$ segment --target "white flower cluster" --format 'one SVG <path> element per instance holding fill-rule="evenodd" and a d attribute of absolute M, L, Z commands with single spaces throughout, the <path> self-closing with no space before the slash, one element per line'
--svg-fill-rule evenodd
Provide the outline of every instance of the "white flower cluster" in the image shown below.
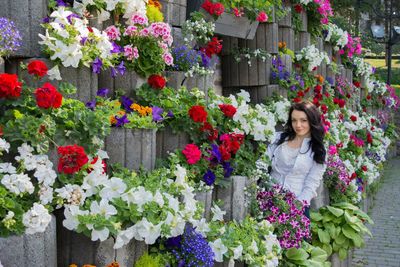
<path fill-rule="evenodd" d="M 369 77 L 373 74 L 372 70 L 372 66 L 369 63 L 365 62 L 363 58 L 359 57 L 354 57 L 353 62 L 355 69 L 354 69 L 356 76 L 360 76 Z"/>
<path fill-rule="evenodd" d="M 34 203 L 32 208 L 30 210 L 23 214 L 23 218 L 22 221 L 24 225 L 26 228 L 26 233 L 29 234 L 33 234 L 41 232 L 44 232 L 51 220 L 51 216 L 48 211 L 43 205 L 36 203 Z"/>
<path fill-rule="evenodd" d="M 303 60 L 307 62 L 308 66 L 307 67 L 310 72 L 314 70 L 316 67 L 320 66 L 323 61 L 324 61 L 328 64 L 330 64 L 330 60 L 326 52 L 322 51 L 322 52 L 317 49 L 313 44 L 302 49 L 299 54 L 296 54 L 296 60 L 299 61 Z"/>
<path fill-rule="evenodd" d="M 249 105 L 250 100 L 250 96 L 247 91 L 241 90 L 241 92 L 237 94 L 237 97 L 233 95 L 229 95 L 229 99 L 232 104 L 237 110 L 233 118 L 234 121 L 239 123 L 240 127 L 238 130 L 244 132 L 245 134 L 252 135 L 255 141 L 271 141 L 275 134 L 275 130 L 276 122 L 273 115 L 264 104 L 257 104 L 254 108 Z"/>
<path fill-rule="evenodd" d="M 189 221 L 196 225 L 196 221 L 193 217 L 197 211 L 197 202 L 194 197 L 194 189 L 186 183 L 186 169 L 178 165 L 175 168 L 175 172 L 176 180 L 167 179 L 167 186 L 174 187 L 178 186 L 179 192 L 170 193 L 157 190 L 153 192 L 142 186 L 130 187 L 126 184 L 124 180 L 116 177 L 109 178 L 103 171 L 101 164 L 95 164 L 92 171 L 85 177 L 81 187 L 67 186 L 59 192 L 65 200 L 71 204 L 67 205 L 64 213 L 65 217 L 63 224 L 68 230 L 76 230 L 80 223 L 78 216 L 93 216 L 98 215 L 108 219 L 119 213 L 113 203 L 114 199 L 120 199 L 125 202 L 127 207 L 135 205 L 139 214 L 144 217 L 126 229 L 119 229 L 114 247 L 116 249 L 120 248 L 128 243 L 134 238 L 141 241 L 143 240 L 147 244 L 152 244 L 161 236 L 166 238 L 180 235 L 184 232 L 185 224 Z M 85 227 L 91 231 L 91 239 L 94 241 L 98 240 L 103 241 L 109 237 L 110 231 L 107 227 L 100 229 L 91 224 L 86 224 Z M 84 210 L 82 204 L 82 200 L 95 194 L 101 197 L 101 201 L 91 201 L 90 210 Z M 165 218 L 160 217 L 158 223 L 151 222 L 145 217 L 149 212 L 153 214 L 157 213 L 161 214 L 163 209 L 168 211 Z M 74 199 L 73 192 L 77 193 Z"/>
<path fill-rule="evenodd" d="M 186 77 L 192 77 L 196 74 L 203 76 L 213 75 L 214 73 L 214 69 L 208 68 L 199 65 L 201 64 L 197 63 L 189 69 L 185 74 Z"/>
<path fill-rule="evenodd" d="M 361 115 L 357 112 L 352 111 L 348 109 L 346 113 L 346 119 L 344 123 L 343 123 L 346 128 L 347 129 L 351 132 L 354 132 L 358 130 L 362 130 L 369 126 L 369 123 L 364 116 L 359 116 Z M 354 122 L 351 118 L 354 116 L 356 119 Z"/>
<path fill-rule="evenodd" d="M 309 3 L 313 1 L 314 0 L 300 0 L 300 3 L 304 5 L 308 5 Z"/>
<path fill-rule="evenodd" d="M 51 13 L 50 18 L 53 21 L 45 25 L 46 31 L 45 35 L 39 34 L 39 36 L 42 40 L 38 42 L 50 53 L 51 60 L 59 59 L 66 68 L 70 66 L 77 68 L 81 62 L 85 66 L 90 67 L 90 65 L 95 59 L 97 56 L 102 62 L 102 64 L 109 65 L 111 64 L 112 55 L 111 51 L 113 46 L 105 32 L 102 32 L 93 27 L 91 31 L 89 31 L 87 20 L 74 16 L 75 14 L 63 7 L 59 7 L 58 9 Z"/>
<path fill-rule="evenodd" d="M 203 44 L 209 42 L 214 33 L 215 29 L 215 23 L 211 21 L 209 22 L 208 22 L 203 18 L 200 19 L 195 21 L 191 20 L 186 20 L 182 26 L 182 33 L 184 37 L 184 43 L 188 45 L 190 45 L 195 41 Z"/>
<path fill-rule="evenodd" d="M 24 143 L 18 149 L 19 155 L 15 157 L 15 160 L 21 164 L 27 171 L 34 171 L 33 175 L 37 180 L 39 188 L 40 186 L 39 195 L 42 204 L 45 205 L 51 202 L 53 198 L 52 187 L 57 177 L 56 173 L 53 169 L 53 163 L 49 160 L 47 155 L 34 155 L 32 147 Z M 1 183 L 11 192 L 17 195 L 25 193 L 33 194 L 34 190 L 34 186 L 29 176 L 23 173 L 18 173 L 15 167 L 9 161 L 4 163 L 0 163 L 0 173 L 5 174 L 1 180 Z M 0 142 L 4 142 L 6 141 L 0 138 Z"/>
<path fill-rule="evenodd" d="M 338 50 L 343 48 L 347 45 L 348 41 L 348 32 L 340 28 L 335 24 L 331 23 L 330 22 L 327 26 L 328 35 L 325 37 L 325 41 L 328 42 L 332 44 L 335 51 L 339 51 Z"/>
<path fill-rule="evenodd" d="M 123 13 L 123 17 L 127 19 L 131 17 L 135 13 L 146 14 L 146 8 L 147 0 L 101 0 L 82 0 L 81 3 L 74 1 L 74 8 L 81 14 L 91 6 L 96 6 L 96 7 L 105 5 L 107 7 L 104 9 L 98 9 L 98 21 L 101 22 L 105 21 L 110 18 L 110 12 L 114 11 L 118 7 L 122 8 Z"/>
<path fill-rule="evenodd" d="M 280 124 L 284 124 L 286 123 L 288 119 L 288 115 L 291 104 L 289 100 L 286 98 L 281 98 L 280 100 L 272 103 L 271 107 L 271 111 L 275 116 L 276 121 L 282 123 Z"/>

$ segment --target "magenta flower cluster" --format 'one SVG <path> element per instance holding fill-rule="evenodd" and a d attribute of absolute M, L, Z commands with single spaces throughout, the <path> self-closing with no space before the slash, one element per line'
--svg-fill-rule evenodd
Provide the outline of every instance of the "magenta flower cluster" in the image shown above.
<path fill-rule="evenodd" d="M 310 226 L 310 221 L 304 214 L 304 212 L 306 205 L 297 199 L 293 193 L 287 190 L 283 189 L 281 185 L 274 185 L 270 190 L 264 191 L 260 191 L 257 195 L 257 200 L 259 208 L 263 215 L 263 217 L 273 225 L 275 229 L 274 233 L 276 234 L 282 248 L 288 249 L 294 247 L 299 248 L 303 239 L 311 239 Z"/>
<path fill-rule="evenodd" d="M 337 182 L 336 189 L 339 191 L 344 193 L 346 190 L 348 186 L 351 181 L 351 177 L 348 175 L 346 167 L 340 157 L 329 155 L 327 163 L 327 169 L 325 173 L 326 177 L 337 177 L 339 181 L 342 181 L 338 183 Z"/>
<path fill-rule="evenodd" d="M 323 24 L 328 24 L 329 22 L 329 17 L 333 16 L 333 10 L 330 3 L 330 0 L 314 0 L 314 3 L 318 4 L 319 6 L 317 10 L 321 15 L 322 17 L 320 21 Z"/>

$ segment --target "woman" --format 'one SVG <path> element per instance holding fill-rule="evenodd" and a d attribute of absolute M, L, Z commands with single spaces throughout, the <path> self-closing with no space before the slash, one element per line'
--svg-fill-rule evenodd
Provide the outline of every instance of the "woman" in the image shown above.
<path fill-rule="evenodd" d="M 299 200 L 305 201 L 309 204 L 312 198 L 316 197 L 316 192 L 326 168 L 325 161 L 326 151 L 323 143 L 324 129 L 318 109 L 310 102 L 293 103 L 289 111 L 289 117 L 283 132 L 279 132 L 275 137 L 275 141 L 268 147 L 267 153 L 272 162 L 270 175 L 285 188 L 293 192 Z"/>

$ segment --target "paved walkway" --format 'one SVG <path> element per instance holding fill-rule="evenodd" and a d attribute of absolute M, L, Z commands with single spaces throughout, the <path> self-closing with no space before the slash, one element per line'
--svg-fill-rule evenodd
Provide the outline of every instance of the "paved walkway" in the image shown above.
<path fill-rule="evenodd" d="M 373 234 L 373 238 L 367 236 L 366 240 L 366 244 L 364 248 L 355 251 L 353 259 L 353 267 L 359 267 L 363 266 L 370 267 L 400 267 L 400 158 L 398 157 L 389 161 L 385 168 L 384 175 L 384 181 L 375 198 L 373 208 L 368 213 L 376 224 L 367 226 Z"/>

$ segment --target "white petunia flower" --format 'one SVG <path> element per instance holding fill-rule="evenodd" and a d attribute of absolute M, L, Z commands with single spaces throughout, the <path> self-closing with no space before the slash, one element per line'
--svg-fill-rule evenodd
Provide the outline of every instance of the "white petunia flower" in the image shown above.
<path fill-rule="evenodd" d="M 16 168 L 10 163 L 0 163 L 0 173 L 2 173 L 15 174 L 16 172 Z"/>
<path fill-rule="evenodd" d="M 185 180 L 187 173 L 186 169 L 178 164 L 176 166 L 176 171 L 175 169 L 174 174 L 176 177 L 175 183 L 181 185 L 185 183 Z"/>
<path fill-rule="evenodd" d="M 49 70 L 48 70 L 47 74 L 48 74 L 50 80 L 62 80 L 58 65 L 55 65 L 54 67 Z"/>
<path fill-rule="evenodd" d="M 107 181 L 103 184 L 104 188 L 100 191 L 100 195 L 103 199 L 108 200 L 110 200 L 114 198 L 120 197 L 122 193 L 124 193 L 127 187 L 127 186 L 123 180 L 119 178 L 113 177 L 111 179 Z"/>
<path fill-rule="evenodd" d="M 71 230 L 76 230 L 80 223 L 79 224 L 78 216 L 81 215 L 88 215 L 89 213 L 89 211 L 85 210 L 80 210 L 79 206 L 69 205 L 65 205 L 64 216 L 65 218 L 63 222 L 63 226 L 68 229 Z"/>
<path fill-rule="evenodd" d="M 0 139 L 0 152 L 2 151 L 6 151 L 7 153 L 9 152 L 10 144 L 5 140 L 1 138 Z"/>
<path fill-rule="evenodd" d="M 223 217 L 226 213 L 226 211 L 222 211 L 217 205 L 214 205 L 211 209 L 211 210 L 213 214 L 212 221 L 222 221 L 224 220 Z"/>
<path fill-rule="evenodd" d="M 93 215 L 99 214 L 103 216 L 107 219 L 111 217 L 110 216 L 118 214 L 116 209 L 113 205 L 109 204 L 107 200 L 103 199 L 100 202 L 94 201 L 91 204 L 90 209 L 90 213 Z"/>
<path fill-rule="evenodd" d="M 25 232 L 28 234 L 34 234 L 40 232 L 44 232 L 51 220 L 51 216 L 48 211 L 43 205 L 36 203 L 34 203 L 32 208 L 30 210 L 23 214 L 23 217 L 22 221 L 23 223 L 26 228 Z"/>
<path fill-rule="evenodd" d="M 130 227 L 125 230 L 119 231 L 117 235 L 115 243 L 113 247 L 114 249 L 118 249 L 129 243 L 133 238 L 133 237 L 137 236 L 136 226 L 135 225 Z"/>
<path fill-rule="evenodd" d="M 219 238 L 213 242 L 210 242 L 209 244 L 213 251 L 215 256 L 215 258 L 214 258 L 216 262 L 223 262 L 223 257 L 226 252 L 228 252 L 228 248 L 225 246 L 220 238 Z"/>
<path fill-rule="evenodd" d="M 144 217 L 141 221 L 136 224 L 137 228 L 137 232 L 139 236 L 143 238 L 146 244 L 150 245 L 155 243 L 156 239 L 160 236 L 161 232 L 161 228 L 162 222 L 157 225 L 155 225 L 150 222 L 145 218 Z"/>
<path fill-rule="evenodd" d="M 135 204 L 138 206 L 138 210 L 139 212 L 143 212 L 143 205 L 153 200 L 153 196 L 151 192 L 146 190 L 143 186 L 139 186 L 138 188 L 134 188 L 130 189 L 127 193 L 122 194 L 121 198 L 129 204 Z"/>

